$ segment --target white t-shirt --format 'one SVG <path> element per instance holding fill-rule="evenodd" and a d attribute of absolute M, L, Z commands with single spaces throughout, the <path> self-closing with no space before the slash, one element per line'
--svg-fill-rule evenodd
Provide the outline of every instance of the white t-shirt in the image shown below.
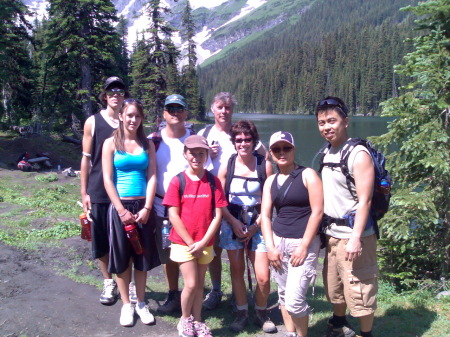
<path fill-rule="evenodd" d="M 231 138 L 229 134 L 223 131 L 218 130 L 214 124 L 211 129 L 207 137 L 208 144 L 211 146 L 213 140 L 219 144 L 219 148 L 218 155 L 213 159 L 211 159 L 213 167 L 210 171 L 213 175 L 217 176 L 220 167 L 222 163 L 227 163 L 230 156 L 236 152 L 235 148 L 231 141 Z M 202 128 L 198 133 L 198 135 L 202 136 L 206 128 Z"/>
<path fill-rule="evenodd" d="M 358 209 L 358 201 L 354 200 L 347 186 L 346 178 L 339 167 L 335 168 L 324 166 L 322 172 L 322 176 L 324 196 L 324 213 L 331 217 L 341 219 L 347 214 Z M 333 224 L 326 229 L 326 234 L 336 238 L 342 239 L 349 238 L 352 232 L 352 228 L 345 226 L 338 226 Z M 341 158 L 341 153 L 347 143 L 347 142 L 338 147 L 331 147 L 325 156 L 323 161 L 326 163 L 339 163 Z M 369 154 L 368 150 L 362 145 L 358 145 L 351 152 L 348 159 L 348 168 L 351 176 L 353 177 L 353 166 L 356 154 L 361 151 L 365 151 Z M 364 231 L 363 236 L 367 236 L 374 233 L 373 227 Z M 352 191 L 356 196 L 356 189 L 354 184 L 351 184 Z"/>
<path fill-rule="evenodd" d="M 163 197 L 169 186 L 170 182 L 174 176 L 183 171 L 188 167 L 188 163 L 184 156 L 184 142 L 187 137 L 191 135 L 190 130 L 186 129 L 186 134 L 180 138 L 172 138 L 167 136 L 166 130 L 165 128 L 161 130 L 161 135 L 162 139 L 156 152 L 156 175 L 157 179 L 156 190 L 156 194 L 153 207 L 157 215 L 162 217 L 164 216 L 165 208 L 162 204 L 162 199 L 159 197 Z M 212 163 L 209 159 L 205 164 L 205 168 L 208 169 L 212 167 Z M 147 138 L 152 139 L 151 135 Z"/>

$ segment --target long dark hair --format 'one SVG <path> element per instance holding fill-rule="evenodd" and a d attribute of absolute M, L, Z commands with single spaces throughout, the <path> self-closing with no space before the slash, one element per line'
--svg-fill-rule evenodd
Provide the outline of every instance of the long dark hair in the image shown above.
<path fill-rule="evenodd" d="M 124 100 L 122 107 L 119 113 L 122 117 L 124 113 L 129 106 L 132 105 L 137 109 L 139 113 L 142 118 L 142 121 L 137 130 L 137 140 L 140 146 L 146 151 L 148 148 L 148 140 L 145 134 L 143 126 L 144 120 L 144 112 L 142 104 L 139 100 L 131 98 Z M 119 119 L 119 126 L 113 133 L 113 137 L 115 146 L 117 151 L 121 153 L 125 153 L 124 138 L 125 140 L 124 131 L 123 121 Z"/>

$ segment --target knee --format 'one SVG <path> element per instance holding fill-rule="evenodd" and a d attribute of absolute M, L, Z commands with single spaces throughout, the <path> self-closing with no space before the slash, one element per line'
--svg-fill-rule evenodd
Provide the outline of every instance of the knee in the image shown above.
<path fill-rule="evenodd" d="M 244 271 L 245 267 L 244 264 L 243 264 L 239 262 L 233 262 L 235 263 L 230 263 L 230 271 L 232 276 L 235 277 L 239 277 L 244 275 Z"/>

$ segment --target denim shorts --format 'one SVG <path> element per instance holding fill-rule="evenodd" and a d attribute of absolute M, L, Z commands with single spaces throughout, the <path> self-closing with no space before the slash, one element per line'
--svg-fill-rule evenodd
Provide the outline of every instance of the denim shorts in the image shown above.
<path fill-rule="evenodd" d="M 238 250 L 244 248 L 244 243 L 240 241 L 237 237 L 233 240 L 233 233 L 232 227 L 227 221 L 223 220 L 222 221 L 220 233 L 220 240 L 219 247 L 228 250 Z M 266 253 L 267 251 L 264 239 L 260 227 L 250 241 L 249 250 L 252 251 Z"/>

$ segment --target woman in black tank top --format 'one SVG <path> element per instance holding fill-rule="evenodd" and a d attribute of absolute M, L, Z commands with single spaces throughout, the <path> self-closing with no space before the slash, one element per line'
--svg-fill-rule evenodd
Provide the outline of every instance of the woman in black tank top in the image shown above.
<path fill-rule="evenodd" d="M 307 336 L 309 307 L 306 301 L 306 293 L 310 282 L 315 278 L 320 242 L 318 235 L 319 224 L 323 215 L 323 200 L 322 183 L 316 172 L 312 169 L 298 166 L 294 163 L 295 153 L 294 139 L 289 132 L 278 131 L 270 137 L 270 153 L 280 172 L 268 178 L 264 187 L 261 211 L 262 230 L 268 253 L 268 257 L 273 275 L 278 285 L 279 302 L 288 336 Z M 272 212 L 274 205 L 277 211 L 277 215 L 272 223 Z"/>

